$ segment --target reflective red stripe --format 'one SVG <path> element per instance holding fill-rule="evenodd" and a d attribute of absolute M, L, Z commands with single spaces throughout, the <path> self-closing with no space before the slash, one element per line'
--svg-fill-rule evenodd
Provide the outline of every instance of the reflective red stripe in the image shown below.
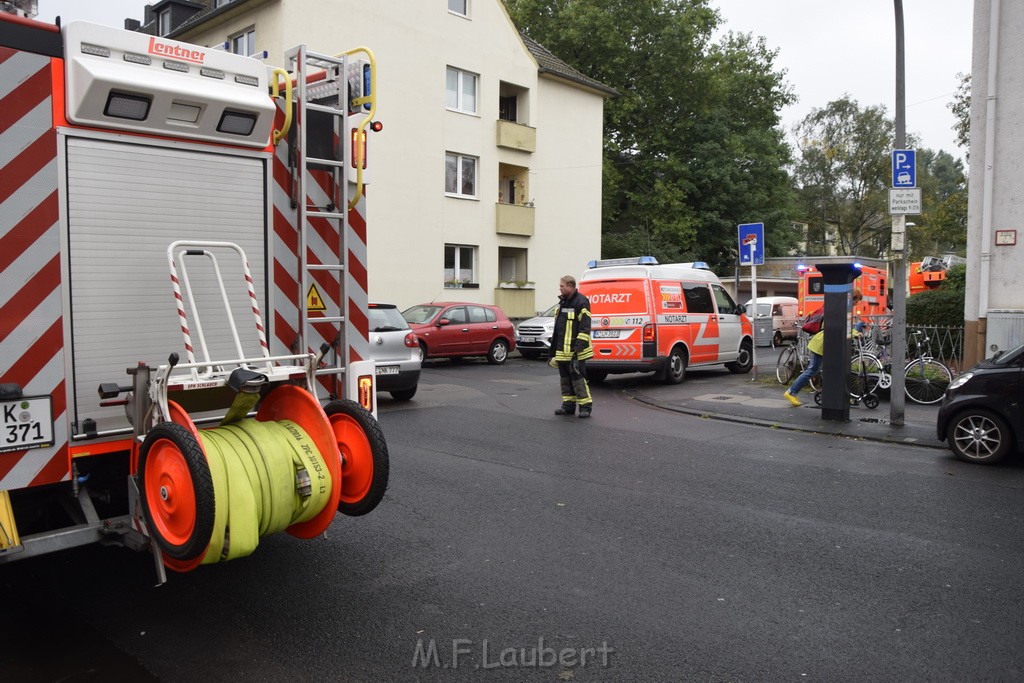
<path fill-rule="evenodd" d="M 35 108 L 51 96 L 51 81 L 48 65 L 31 76 L 0 101 L 0 130 L 8 130 Z"/>
<path fill-rule="evenodd" d="M 56 156 L 56 137 L 52 130 L 48 132 L 32 143 L 8 165 L 0 170 L 0 177 L 3 177 L 3 182 L 0 186 L 0 204 L 5 201 L 24 185 Z"/>
<path fill-rule="evenodd" d="M 27 352 L 0 377 L 0 382 L 7 383 L 16 383 L 23 387 L 27 386 L 54 357 L 60 353 L 63 347 L 63 319 L 58 319 L 33 343 Z"/>
<path fill-rule="evenodd" d="M 55 189 L 52 194 L 30 212 L 4 236 L 0 238 L 0 271 L 5 270 L 48 230 L 55 225 L 58 219 L 58 212 L 57 193 Z"/>
<path fill-rule="evenodd" d="M 0 309 L 0 339 L 6 338 L 19 325 L 37 309 L 40 305 L 60 284 L 60 261 L 59 254 L 55 256 L 23 285 L 21 289 Z"/>

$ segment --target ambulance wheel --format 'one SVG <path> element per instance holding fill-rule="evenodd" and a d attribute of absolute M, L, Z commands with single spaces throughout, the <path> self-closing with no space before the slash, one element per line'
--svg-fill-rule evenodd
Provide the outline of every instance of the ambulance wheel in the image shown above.
<path fill-rule="evenodd" d="M 153 428 L 147 435 L 140 449 L 138 470 L 140 494 L 143 514 L 152 538 L 167 558 L 185 563 L 201 559 L 209 545 L 214 526 L 215 504 L 214 490 L 211 473 L 204 453 L 196 437 L 183 426 L 172 423 L 162 423 Z"/>
<path fill-rule="evenodd" d="M 601 384 L 606 380 L 608 373 L 604 371 L 590 370 L 586 370 L 586 378 L 590 383 L 597 384 Z"/>
<path fill-rule="evenodd" d="M 772 342 L 773 347 L 780 347 L 783 343 L 783 339 L 781 331 L 776 330 L 773 335 Z"/>
<path fill-rule="evenodd" d="M 324 409 L 329 421 L 342 457 L 341 493 L 337 511 L 349 516 L 360 516 L 371 512 L 383 498 L 389 480 L 389 456 L 386 441 L 379 425 L 370 412 L 354 401 L 344 399 L 331 402 Z"/>
<path fill-rule="evenodd" d="M 673 348 L 668 358 L 665 370 L 664 383 L 669 384 L 680 384 L 684 379 L 686 374 L 687 362 L 686 350 L 678 346 Z"/>
<path fill-rule="evenodd" d="M 729 371 L 735 374 L 744 374 L 751 371 L 753 364 L 753 356 L 752 343 L 749 339 L 745 339 L 741 344 L 738 357 L 736 361 L 731 363 L 726 363 L 725 366 Z"/>

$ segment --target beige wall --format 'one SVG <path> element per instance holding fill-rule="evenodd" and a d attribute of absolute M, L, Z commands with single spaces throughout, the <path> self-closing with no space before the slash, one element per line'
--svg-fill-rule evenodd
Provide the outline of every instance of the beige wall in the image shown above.
<path fill-rule="evenodd" d="M 537 66 L 498 0 L 472 0 L 469 20 L 449 13 L 441 0 L 408 2 L 357 3 L 350 1 L 268 0 L 246 16 L 235 17 L 181 38 L 206 45 L 220 42 L 231 34 L 255 24 L 257 48 L 270 51 L 269 65 L 282 67 L 284 50 L 304 42 L 311 51 L 333 54 L 362 45 L 374 51 L 378 66 L 378 117 L 385 130 L 370 137 L 369 159 L 372 176 L 368 189 L 369 297 L 404 307 L 429 300 L 465 300 L 493 303 L 498 282 L 498 246 L 528 248 L 528 279 L 538 283 L 536 308 L 544 308 L 554 301 L 559 276 L 582 273 L 587 260 L 600 257 L 601 165 L 603 96 L 539 75 Z M 529 197 L 536 202 L 534 236 L 496 234 L 495 225 L 499 162 L 529 168 Z M 499 83 L 510 83 L 530 91 L 520 106 L 520 122 L 536 128 L 536 153 L 496 147 Z M 479 157 L 477 199 L 458 199 L 444 196 L 444 157 L 446 150 Z M 443 289 L 444 243 L 477 245 L 477 289 Z M 479 74 L 478 105 L 475 116 L 446 110 L 445 103 L 446 66 Z"/>

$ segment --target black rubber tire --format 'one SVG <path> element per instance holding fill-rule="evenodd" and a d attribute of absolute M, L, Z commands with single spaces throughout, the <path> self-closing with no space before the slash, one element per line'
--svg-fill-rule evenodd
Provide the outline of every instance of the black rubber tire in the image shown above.
<path fill-rule="evenodd" d="M 607 379 L 608 373 L 604 371 L 596 370 L 591 370 L 587 369 L 586 374 L 587 382 L 595 384 L 602 384 Z"/>
<path fill-rule="evenodd" d="M 776 366 L 776 377 L 778 382 L 783 385 L 788 385 L 796 375 L 796 370 L 798 363 L 795 346 L 787 345 L 780 353 Z"/>
<path fill-rule="evenodd" d="M 951 420 L 947 429 L 947 442 L 951 450 L 958 459 L 970 463 L 992 465 L 1004 459 L 1011 449 L 1014 439 L 1014 435 L 1005 421 L 995 413 L 979 408 L 968 408 Z"/>
<path fill-rule="evenodd" d="M 879 405 L 879 401 L 878 397 L 872 394 L 868 394 L 870 395 L 865 396 L 863 400 L 865 406 L 869 409 L 876 409 Z"/>
<path fill-rule="evenodd" d="M 401 390 L 393 390 L 389 392 L 393 399 L 400 401 L 409 401 L 414 397 L 418 389 L 418 385 L 409 389 Z"/>
<path fill-rule="evenodd" d="M 675 346 L 670 353 L 665 366 L 663 382 L 670 385 L 675 385 L 681 383 L 685 378 L 688 361 L 687 353 L 683 347 Z"/>
<path fill-rule="evenodd" d="M 741 342 L 738 359 L 734 362 L 726 363 L 725 366 L 732 374 L 742 374 L 749 373 L 753 366 L 753 346 L 751 340 L 745 339 Z"/>
<path fill-rule="evenodd" d="M 541 352 L 535 351 L 525 351 L 521 349 L 519 351 L 521 356 L 525 359 L 531 360 L 535 360 L 539 358 Z"/>
<path fill-rule="evenodd" d="M 822 392 L 816 390 L 813 395 L 813 398 L 816 405 L 821 406 L 823 399 Z"/>
<path fill-rule="evenodd" d="M 781 331 L 777 330 L 773 333 L 772 344 L 773 347 L 778 347 L 782 345 L 783 339 Z"/>
<path fill-rule="evenodd" d="M 487 360 L 490 364 L 497 365 L 503 364 L 507 361 L 509 350 L 509 343 L 504 339 L 496 339 L 492 343 L 487 355 Z"/>
<path fill-rule="evenodd" d="M 184 562 L 192 561 L 202 556 L 208 548 L 213 532 L 215 516 L 215 496 L 211 473 L 203 449 L 191 432 L 181 425 L 165 422 L 156 426 L 147 434 L 140 450 L 138 468 L 140 500 L 143 514 L 151 537 L 163 553 L 172 559 Z M 152 514 L 147 496 L 146 478 L 149 459 L 154 447 L 162 442 L 168 442 L 178 450 L 188 469 L 195 497 L 195 519 L 191 533 L 184 543 L 177 544 L 165 538 Z"/>
<path fill-rule="evenodd" d="M 366 493 L 360 500 L 351 502 L 339 501 L 338 511 L 348 516 L 360 516 L 371 512 L 381 501 L 386 491 L 389 478 L 389 452 L 384 435 L 378 423 L 371 414 L 356 402 L 346 399 L 331 401 L 323 408 L 329 419 L 333 415 L 343 415 L 356 422 L 365 435 L 371 452 L 373 471 L 369 488 Z M 339 444 L 343 459 L 342 470 L 344 474 L 346 454 L 342 444 Z"/>

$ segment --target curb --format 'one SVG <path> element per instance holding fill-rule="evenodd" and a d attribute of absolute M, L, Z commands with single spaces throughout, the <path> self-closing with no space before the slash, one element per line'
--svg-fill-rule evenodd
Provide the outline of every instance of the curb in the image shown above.
<path fill-rule="evenodd" d="M 941 450 L 946 450 L 946 446 L 938 441 L 934 444 L 923 443 L 919 441 L 909 441 L 886 437 L 842 431 L 840 426 L 848 423 L 835 423 L 841 430 L 833 431 L 825 429 L 809 427 L 792 423 L 780 422 L 693 409 L 663 404 L 632 393 L 627 389 L 623 389 L 623 393 L 632 399 L 644 404 L 683 414 L 709 419 L 742 424 L 747 424 L 772 429 L 813 434 L 834 436 L 867 441 L 896 444 L 921 448 Z"/>

